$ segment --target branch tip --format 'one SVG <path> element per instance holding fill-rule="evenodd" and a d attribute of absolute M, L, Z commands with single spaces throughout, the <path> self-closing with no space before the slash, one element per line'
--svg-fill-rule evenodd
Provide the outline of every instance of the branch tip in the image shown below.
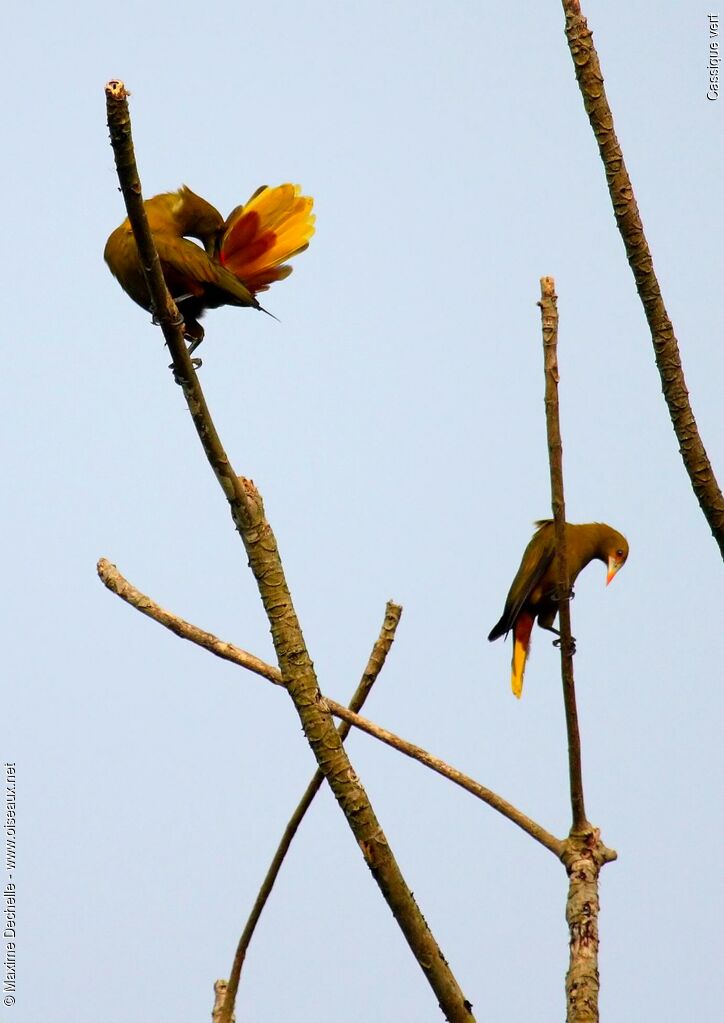
<path fill-rule="evenodd" d="M 105 91 L 107 98 L 117 102 L 125 101 L 131 94 L 126 88 L 124 82 L 118 79 L 113 79 L 108 81 L 105 87 Z"/>

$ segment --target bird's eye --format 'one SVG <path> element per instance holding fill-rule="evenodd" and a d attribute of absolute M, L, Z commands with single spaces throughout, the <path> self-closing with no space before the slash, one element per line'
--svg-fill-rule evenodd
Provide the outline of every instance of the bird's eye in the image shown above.
<path fill-rule="evenodd" d="M 622 549 L 618 549 L 616 552 L 616 556 L 619 558 L 622 558 L 624 554 L 623 550 Z"/>

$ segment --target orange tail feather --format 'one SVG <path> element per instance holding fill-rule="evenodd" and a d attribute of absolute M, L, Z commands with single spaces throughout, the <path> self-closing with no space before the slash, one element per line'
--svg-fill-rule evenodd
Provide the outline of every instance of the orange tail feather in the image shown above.
<path fill-rule="evenodd" d="M 293 268 L 284 262 L 306 248 L 314 232 L 315 217 L 312 213 L 313 198 L 300 195 L 299 185 L 284 184 L 273 188 L 264 186 L 256 192 L 245 206 L 236 208 L 228 218 L 219 248 L 219 259 L 223 266 L 237 277 L 253 293 L 267 290 L 270 284 L 289 275 Z"/>

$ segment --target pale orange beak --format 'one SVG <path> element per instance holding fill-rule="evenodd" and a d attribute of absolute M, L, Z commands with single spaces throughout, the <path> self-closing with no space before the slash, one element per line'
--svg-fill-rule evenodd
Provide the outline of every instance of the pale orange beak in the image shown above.
<path fill-rule="evenodd" d="M 606 583 L 608 586 L 618 571 L 624 563 L 625 561 L 617 559 L 614 555 L 610 555 L 607 562 L 608 568 Z"/>

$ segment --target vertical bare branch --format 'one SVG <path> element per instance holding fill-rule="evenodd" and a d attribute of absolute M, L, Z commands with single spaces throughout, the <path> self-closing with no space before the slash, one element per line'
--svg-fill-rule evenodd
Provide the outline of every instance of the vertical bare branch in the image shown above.
<path fill-rule="evenodd" d="M 555 532 L 562 680 L 568 743 L 569 776 L 573 831 L 579 831 L 586 826 L 581 761 L 581 751 L 573 671 L 573 644 L 571 636 L 569 575 L 568 570 L 562 462 L 562 446 L 559 417 L 558 386 L 559 377 L 557 356 L 558 315 L 554 279 L 545 276 L 541 281 L 541 312 L 544 356 L 546 424 L 549 454 L 552 503 Z"/>
<path fill-rule="evenodd" d="M 236 475 L 217 434 L 184 341 L 162 274 L 145 273 L 155 311 L 171 309 L 158 316 L 173 362 L 176 378 L 181 385 L 204 450 L 230 507 L 232 518 L 241 536 L 269 623 L 282 680 L 300 717 L 304 733 L 364 856 L 368 866 L 447 1018 L 456 1023 L 469 1023 L 473 1019 L 470 1003 L 466 1000 L 407 885 L 363 787 L 350 762 L 328 707 L 323 699 L 288 588 L 276 540 L 264 512 L 261 496 L 252 482 Z M 155 247 L 145 217 L 140 216 L 142 197 L 135 160 L 125 86 L 116 80 L 106 86 L 108 123 L 124 200 L 144 267 L 156 265 Z"/>
<path fill-rule="evenodd" d="M 598 1023 L 599 1017 L 598 1001 L 600 984 L 598 965 L 599 937 L 598 927 L 599 905 L 598 889 L 601 866 L 616 859 L 616 853 L 602 845 L 598 829 L 590 828 L 584 833 L 571 834 L 566 843 L 566 849 L 562 858 L 569 877 L 569 889 L 566 908 L 566 917 L 569 928 L 570 942 L 569 968 L 566 977 L 567 1023 Z"/>
<path fill-rule="evenodd" d="M 272 890 L 284 860 L 299 826 L 324 780 L 322 772 L 317 769 L 288 823 L 264 879 L 240 938 L 231 969 L 225 1000 L 216 1023 L 231 1023 L 242 969 L 248 948 L 261 915 Z M 349 703 L 349 708 L 354 712 L 358 712 L 364 704 L 383 666 L 393 642 L 402 611 L 402 606 L 388 601 L 384 621 L 359 684 Z M 348 722 L 342 721 L 336 728 L 343 742 L 352 727 Z"/>
<path fill-rule="evenodd" d="M 226 980 L 220 979 L 214 982 L 214 991 L 215 995 L 214 1006 L 212 1012 L 212 1023 L 234 1023 L 235 1019 L 234 1014 L 224 1022 L 223 1014 L 228 985 Z"/>
<path fill-rule="evenodd" d="M 561 0 L 566 17 L 566 34 L 585 108 L 598 144 L 616 220 L 651 333 L 655 358 L 671 420 L 678 440 L 680 452 L 694 492 L 724 558 L 724 499 L 699 433 L 690 402 L 676 337 L 665 307 L 631 182 L 614 128 L 613 115 L 606 96 L 600 64 L 586 20 L 582 14 L 578 0 Z"/>
<path fill-rule="evenodd" d="M 545 276 L 541 281 L 541 310 L 544 356 L 546 421 L 556 545 L 556 585 L 558 589 L 562 678 L 568 745 L 570 791 L 572 812 L 572 826 L 561 857 L 569 875 L 569 889 L 566 912 L 570 938 L 570 957 L 566 979 L 567 1023 L 597 1023 L 599 986 L 598 959 L 598 882 L 601 865 L 616 859 L 616 853 L 602 845 L 599 831 L 587 822 L 584 804 L 580 741 L 573 671 L 573 649 L 570 619 L 570 590 L 567 557 L 561 439 L 558 394 L 559 373 L 557 355 L 558 314 L 554 279 Z"/>

